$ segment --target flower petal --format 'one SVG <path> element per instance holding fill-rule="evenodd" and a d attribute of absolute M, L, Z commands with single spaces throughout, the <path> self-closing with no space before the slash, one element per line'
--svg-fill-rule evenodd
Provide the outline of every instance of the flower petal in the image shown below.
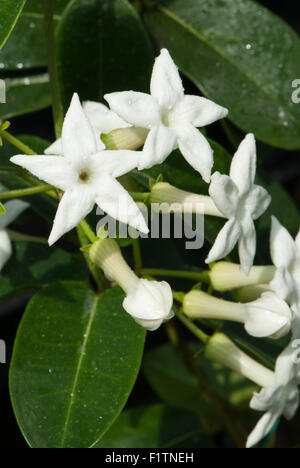
<path fill-rule="evenodd" d="M 190 124 L 184 124 L 177 128 L 176 131 L 178 138 L 178 145 L 181 152 L 187 161 L 194 169 L 200 173 L 205 182 L 210 183 L 211 173 L 213 165 L 213 152 L 207 140 L 200 131 Z"/>
<path fill-rule="evenodd" d="M 218 209 L 225 217 L 229 219 L 235 216 L 237 211 L 239 200 L 239 195 L 238 190 L 236 186 L 230 177 L 226 175 L 222 175 L 218 172 L 213 174 L 211 182 L 209 189 L 209 193 L 214 202 Z"/>
<path fill-rule="evenodd" d="M 248 134 L 245 138 L 241 143 L 239 147 L 232 160 L 230 172 L 230 176 L 233 180 L 239 189 L 241 195 L 243 195 L 249 191 L 253 185 L 255 177 L 256 171 L 256 147 L 255 138 L 253 134 Z"/>
<path fill-rule="evenodd" d="M 174 106 L 177 102 L 183 98 L 184 94 L 184 90 L 178 70 L 167 49 L 162 49 L 160 54 L 156 59 L 153 69 L 150 87 L 151 91 L 151 95 L 155 97 L 160 106 L 166 109 L 169 109 Z"/>
<path fill-rule="evenodd" d="M 91 101 L 87 101 L 83 103 L 83 109 L 91 124 L 96 133 L 109 133 L 113 130 L 119 128 L 125 128 L 131 126 L 118 116 L 115 112 L 111 111 L 108 107 L 103 104 L 96 102 Z"/>
<path fill-rule="evenodd" d="M 203 127 L 212 123 L 227 116 L 228 110 L 203 97 L 190 95 L 185 95 L 181 101 L 177 104 L 171 113 L 170 120 L 175 122 L 182 123 L 190 123 L 196 127 Z"/>
<path fill-rule="evenodd" d="M 45 149 L 44 153 L 47 155 L 52 155 L 63 156 L 62 138 L 59 138 L 47 148 Z"/>
<path fill-rule="evenodd" d="M 251 218 L 247 216 L 241 223 L 242 230 L 242 234 L 239 240 L 239 257 L 242 271 L 247 277 L 252 267 L 254 259 L 256 252 L 256 232 L 254 224 Z"/>
<path fill-rule="evenodd" d="M 248 448 L 252 447 L 258 443 L 260 441 L 269 433 L 280 416 L 280 413 L 272 411 L 268 411 L 270 412 L 265 413 L 259 421 L 249 436 L 247 440 L 246 448 L 247 447 Z"/>
<path fill-rule="evenodd" d="M 16 155 L 9 160 L 14 163 L 26 169 L 40 179 L 65 191 L 74 184 L 74 178 L 76 175 L 72 170 L 72 168 L 66 158 L 59 156 L 36 156 Z"/>
<path fill-rule="evenodd" d="M 90 123 L 84 112 L 77 94 L 75 93 L 73 96 L 71 104 L 65 118 L 62 131 L 62 139 L 63 153 L 64 157 L 73 162 L 81 162 L 84 157 L 94 154 L 97 150 L 97 146 L 94 132 Z"/>
<path fill-rule="evenodd" d="M 294 240 L 287 230 L 279 222 L 276 217 L 272 216 L 272 221 L 270 241 L 271 257 L 274 264 L 277 268 L 284 267 L 282 268 L 287 268 L 291 265 L 295 258 L 297 253 L 295 244 Z"/>
<path fill-rule="evenodd" d="M 4 229 L 17 219 L 21 213 L 25 211 L 30 205 L 30 204 L 21 200 L 14 199 L 16 200 L 11 200 L 4 204 L 4 206 L 6 210 L 6 215 L 1 216 L 0 219 L 0 230 Z"/>
<path fill-rule="evenodd" d="M 273 292 L 265 292 L 258 300 L 246 304 L 246 313 L 245 330 L 251 335 L 257 337 L 271 337 L 278 338 L 285 335 L 289 332 L 292 319 L 292 314 L 290 309 L 286 302 L 282 300 Z"/>
<path fill-rule="evenodd" d="M 146 128 L 151 128 L 161 122 L 161 116 L 158 104 L 153 97 L 147 94 L 133 91 L 129 91 L 125 92 L 115 92 L 104 96 L 106 100 L 109 104 L 111 109 L 126 121 L 135 126 Z"/>
<path fill-rule="evenodd" d="M 117 178 L 131 171 L 138 166 L 138 164 L 141 158 L 142 152 L 138 151 L 122 150 L 105 150 L 94 156 L 99 159 L 99 173 L 111 175 L 112 177 Z"/>
<path fill-rule="evenodd" d="M 144 233 L 148 233 L 149 231 L 143 216 L 137 205 L 126 190 L 122 186 L 118 181 L 107 175 L 102 177 L 101 182 L 99 185 L 96 197 L 96 202 L 101 209 L 114 218 L 135 228 Z"/>
<path fill-rule="evenodd" d="M 12 255 L 12 247 L 10 239 L 8 235 L 5 230 L 1 230 L 0 233 L 0 271 L 2 270 L 4 266 Z"/>
<path fill-rule="evenodd" d="M 48 241 L 50 246 L 52 245 L 61 237 L 66 233 L 70 231 L 78 225 L 93 209 L 95 202 L 95 193 L 90 188 L 90 187 L 84 184 L 78 184 L 74 190 L 66 191 L 61 200 L 55 217 L 53 227 Z"/>
<path fill-rule="evenodd" d="M 209 263 L 216 261 L 225 257 L 232 251 L 236 244 L 238 240 L 241 233 L 241 229 L 239 224 L 234 218 L 229 220 L 221 230 L 218 235 L 212 248 L 209 253 L 208 257 L 204 262 Z"/>
<path fill-rule="evenodd" d="M 270 283 L 270 285 L 271 289 L 279 295 L 282 299 L 289 300 L 294 291 L 295 285 L 294 281 L 291 275 L 287 269 L 282 267 L 281 267 L 276 270 L 273 280 Z"/>
<path fill-rule="evenodd" d="M 163 125 L 159 125 L 151 129 L 148 135 L 142 152 L 141 154 L 141 158 L 139 162 L 138 169 L 141 170 L 152 167 L 163 162 L 177 146 L 176 140 L 176 136 L 172 130 Z"/>
<path fill-rule="evenodd" d="M 245 204 L 245 210 L 251 215 L 252 219 L 256 220 L 266 211 L 269 206 L 271 202 L 271 197 L 268 193 L 262 186 L 254 185 L 246 199 Z"/>

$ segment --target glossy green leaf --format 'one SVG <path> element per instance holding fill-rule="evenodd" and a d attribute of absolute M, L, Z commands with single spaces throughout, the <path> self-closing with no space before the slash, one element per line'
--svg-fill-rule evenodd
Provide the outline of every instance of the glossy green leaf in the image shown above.
<path fill-rule="evenodd" d="M 39 68 L 47 66 L 47 59 L 44 26 L 44 2 L 40 0 L 27 0 L 26 4 L 24 8 L 17 24 L 9 39 L 1 52 L 0 60 L 1 64 L 1 69 L 6 71 L 11 70 L 18 70 L 32 68 Z M 58 0 L 54 2 L 54 18 L 56 24 L 61 17 L 62 12 L 69 2 L 69 0 Z"/>
<path fill-rule="evenodd" d="M 0 25 L 0 50 L 8 38 L 16 23 L 24 5 L 27 0 L 1 0 L 0 7 L 0 16 L 1 20 Z"/>
<path fill-rule="evenodd" d="M 123 408 L 134 384 L 140 365 L 144 343 L 145 333 L 122 308 L 123 293 L 117 288 L 106 292 L 98 297 L 88 288 L 78 283 L 66 282 L 57 284 L 44 288 L 29 303 L 17 334 L 10 371 L 10 390 L 15 413 L 20 427 L 26 439 L 31 447 L 46 448 L 91 448 L 112 424 Z"/>
<path fill-rule="evenodd" d="M 65 110 L 68 106 L 73 93 L 78 92 L 82 100 L 101 100 L 104 93 L 126 89 L 144 90 L 148 87 L 153 61 L 151 46 L 143 26 L 134 8 L 125 0 L 73 0 L 65 11 L 57 29 L 58 62 L 63 99 Z"/>
<path fill-rule="evenodd" d="M 181 447 L 188 448 L 215 448 L 211 438 L 202 434 L 200 428 L 199 419 L 191 413 L 162 404 L 156 404 L 143 407 L 139 407 L 127 410 L 121 415 L 111 428 L 94 448 L 177 448 Z"/>
<path fill-rule="evenodd" d="M 19 294 L 26 291 L 34 291 L 38 289 L 43 285 L 56 282 L 60 280 L 86 280 L 88 273 L 84 262 L 64 250 L 56 248 L 50 248 L 46 245 L 25 242 L 23 241 L 13 242 L 13 255 L 0 273 L 0 302 L 6 300 L 8 296 Z"/>
<path fill-rule="evenodd" d="M 6 84 L 6 103 L 0 105 L 0 119 L 6 119 L 20 115 L 43 109 L 51 105 L 51 100 L 49 82 L 49 77 L 47 73 L 43 74 L 17 78 L 7 78 L 4 80 Z"/>
<path fill-rule="evenodd" d="M 292 102 L 292 82 L 300 76 L 300 40 L 296 33 L 282 20 L 257 3 L 249 0 L 161 0 L 155 9 L 149 10 L 145 15 L 146 24 L 160 47 L 167 47 L 181 71 L 197 85 L 205 95 L 229 109 L 229 118 L 238 126 L 247 132 L 253 132 L 261 140 L 272 145 L 288 149 L 300 149 L 300 106 Z"/>

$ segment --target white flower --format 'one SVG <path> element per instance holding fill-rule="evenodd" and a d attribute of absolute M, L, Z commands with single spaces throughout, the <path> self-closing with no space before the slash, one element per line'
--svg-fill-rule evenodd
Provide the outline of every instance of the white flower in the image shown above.
<path fill-rule="evenodd" d="M 295 241 L 289 233 L 286 228 L 283 227 L 275 217 L 272 217 L 272 222 L 270 244 L 271 254 L 272 260 L 276 268 L 274 279 L 271 281 L 270 286 L 281 297 L 289 302 L 297 318 L 300 319 L 300 230 L 296 237 Z"/>
<path fill-rule="evenodd" d="M 260 411 L 265 411 L 265 413 L 259 421 L 249 437 L 247 443 L 247 447 L 251 447 L 255 445 L 264 437 L 268 434 L 278 419 L 283 415 L 287 419 L 291 419 L 295 414 L 299 405 L 299 398 L 300 368 L 293 362 L 292 355 L 294 351 L 291 343 L 280 355 L 277 359 L 275 369 L 275 385 L 263 388 L 258 394 L 255 393 L 250 403 L 251 408 Z"/>
<path fill-rule="evenodd" d="M 142 214 L 129 194 L 116 179 L 136 167 L 139 156 L 137 151 L 98 151 L 94 132 L 82 108 L 77 94 L 75 94 L 64 122 L 62 136 L 63 156 L 33 156 L 19 155 L 11 158 L 12 162 L 25 168 L 44 181 L 57 187 L 65 192 L 59 204 L 52 231 L 49 238 L 49 245 L 54 244 L 59 238 L 79 224 L 92 210 L 95 203 L 111 216 L 147 234 L 148 230 Z"/>
<path fill-rule="evenodd" d="M 162 323 L 172 318 L 174 314 L 172 311 L 173 299 L 171 287 L 165 282 L 150 281 L 145 279 L 140 279 L 133 290 L 131 290 L 123 302 L 123 307 L 135 320 L 135 321 L 148 330 L 153 331 L 160 327 Z"/>
<path fill-rule="evenodd" d="M 29 204 L 20 200 L 9 200 L 4 206 L 7 214 L 0 217 L 0 272 L 4 266 L 11 256 L 12 254 L 12 247 L 10 239 L 8 234 L 5 229 L 14 221 L 15 221 L 20 214 L 29 207 Z"/>
<path fill-rule="evenodd" d="M 136 126 L 149 129 L 149 133 L 145 143 L 143 153 L 138 166 L 140 170 L 162 163 L 174 149 L 178 147 L 189 164 L 200 173 L 205 181 L 209 183 L 213 161 L 213 152 L 207 140 L 196 127 L 202 127 L 225 117 L 229 113 L 226 109 L 202 97 L 189 95 L 184 95 L 184 90 L 178 70 L 167 50 L 163 49 L 154 64 L 151 82 L 151 95 L 134 91 L 110 93 L 105 96 L 111 108 L 126 121 Z"/>
<path fill-rule="evenodd" d="M 287 334 L 290 330 L 292 318 L 292 313 L 285 301 L 280 298 L 273 292 L 266 292 L 262 294 L 260 298 L 254 301 L 246 303 L 237 303 L 217 298 L 210 295 L 202 291 L 193 290 L 184 296 L 183 306 L 183 310 L 185 314 L 192 318 L 204 318 L 213 319 L 230 320 L 243 323 L 247 332 L 251 335 L 257 337 L 269 337 L 277 339 Z"/>
<path fill-rule="evenodd" d="M 120 128 L 125 128 L 129 126 L 129 124 L 123 121 L 119 116 L 102 104 L 97 102 L 87 101 L 82 104 L 83 110 L 93 129 L 98 151 L 105 150 L 105 145 L 101 139 L 101 134 L 110 133 L 112 130 Z M 57 140 L 45 150 L 45 154 L 50 155 L 63 155 L 63 146 L 61 138 Z"/>
<path fill-rule="evenodd" d="M 209 190 L 210 195 L 218 209 L 229 220 L 220 232 L 207 258 L 206 263 L 210 263 L 226 257 L 233 249 L 238 241 L 239 244 L 239 253 L 241 268 L 244 274 L 248 275 L 254 260 L 256 249 L 256 233 L 253 220 L 257 219 L 263 214 L 270 204 L 271 198 L 265 189 L 254 184 L 256 169 L 256 148 L 254 134 L 248 134 L 242 142 L 232 160 L 230 172 L 230 176 L 222 175 L 218 172 L 213 175 L 211 184 Z"/>

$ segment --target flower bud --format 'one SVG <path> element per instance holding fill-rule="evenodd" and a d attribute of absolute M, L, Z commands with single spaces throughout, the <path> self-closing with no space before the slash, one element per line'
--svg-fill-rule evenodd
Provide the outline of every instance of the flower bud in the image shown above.
<path fill-rule="evenodd" d="M 135 127 L 127 127 L 113 130 L 108 134 L 102 134 L 101 138 L 107 149 L 112 150 L 136 150 L 144 145 L 146 139 L 149 132 L 149 130 L 143 128 Z"/>
<path fill-rule="evenodd" d="M 256 266 L 252 267 L 248 276 L 247 276 L 240 270 L 240 265 L 227 262 L 218 262 L 213 265 L 209 274 L 210 281 L 214 289 L 218 291 L 225 291 L 238 288 L 245 286 L 269 283 L 273 279 L 275 272 L 275 266 Z"/>
<path fill-rule="evenodd" d="M 183 310 L 186 315 L 192 318 L 203 318 L 228 320 L 243 323 L 247 332 L 251 335 L 257 337 L 269 337 L 277 339 L 285 335 L 289 332 L 292 320 L 292 314 L 290 309 L 286 302 L 281 299 L 273 292 L 265 292 L 260 298 L 255 301 L 244 304 L 240 303 L 236 303 L 213 297 L 206 293 L 201 291 L 193 290 L 185 295 L 183 303 Z"/>
<path fill-rule="evenodd" d="M 140 279 L 134 290 L 124 299 L 123 306 L 126 311 L 142 326 L 148 330 L 153 331 L 160 327 L 162 323 L 172 318 L 174 314 L 172 311 L 173 299 L 171 287 L 165 282 L 150 281 L 145 279 Z"/>
<path fill-rule="evenodd" d="M 265 367 L 250 357 L 237 347 L 227 336 L 222 333 L 215 333 L 210 339 L 207 344 L 204 353 L 207 358 L 233 370 L 241 374 L 260 386 L 264 387 L 268 387 L 275 384 L 275 373 Z"/>
<path fill-rule="evenodd" d="M 209 196 L 195 194 L 181 190 L 165 182 L 157 182 L 152 188 L 150 198 L 151 203 L 167 203 L 175 208 L 171 211 L 178 211 L 188 213 L 196 213 L 220 217 L 224 217 L 217 208 L 212 200 Z"/>

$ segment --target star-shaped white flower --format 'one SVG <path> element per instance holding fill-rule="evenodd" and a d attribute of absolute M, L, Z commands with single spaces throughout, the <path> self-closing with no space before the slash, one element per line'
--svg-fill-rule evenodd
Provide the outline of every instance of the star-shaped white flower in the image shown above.
<path fill-rule="evenodd" d="M 170 285 L 166 282 L 151 281 L 144 279 L 139 279 L 136 284 L 136 285 L 127 295 L 123 302 L 123 307 L 135 320 L 135 321 L 148 330 L 153 331 L 159 328 L 162 323 L 172 318 L 174 314 L 172 310 L 173 302 L 173 297 Z"/>
<path fill-rule="evenodd" d="M 12 162 L 28 170 L 42 180 L 57 187 L 65 192 L 59 204 L 52 231 L 49 238 L 49 245 L 53 245 L 59 238 L 79 224 L 92 210 L 95 203 L 108 214 L 119 221 L 126 223 L 147 234 L 148 229 L 142 214 L 129 194 L 115 178 L 127 173 L 137 166 L 139 153 L 132 151 L 99 151 L 97 145 L 94 132 L 81 106 L 78 95 L 75 94 L 64 121 L 62 137 L 63 156 L 34 156 L 18 155 L 11 158 Z"/>
<path fill-rule="evenodd" d="M 293 311 L 296 315 L 299 322 L 300 318 L 300 231 L 294 240 L 287 230 L 287 229 L 283 227 L 275 217 L 272 217 L 272 223 L 270 241 L 271 258 L 276 267 L 276 271 L 273 279 L 270 284 L 270 287 L 281 297 L 289 302 Z"/>
<path fill-rule="evenodd" d="M 105 149 L 105 145 L 101 139 L 101 134 L 105 134 L 109 133 L 113 130 L 119 128 L 125 128 L 131 125 L 124 121 L 114 112 L 109 109 L 103 104 L 91 101 L 87 101 L 82 104 L 83 110 L 93 129 L 98 150 L 101 151 Z M 57 140 L 45 150 L 45 154 L 50 155 L 63 155 L 63 150 L 62 139 L 60 138 Z"/>
<path fill-rule="evenodd" d="M 0 272 L 4 266 L 12 255 L 12 245 L 8 234 L 5 229 L 13 222 L 17 219 L 20 214 L 29 207 L 29 204 L 20 200 L 10 200 L 3 206 L 6 210 L 6 215 L 0 216 Z"/>
<path fill-rule="evenodd" d="M 268 434 L 278 419 L 283 415 L 289 420 L 294 416 L 299 405 L 299 397 L 300 371 L 299 365 L 295 364 L 292 355 L 295 351 L 291 344 L 287 346 L 277 359 L 275 369 L 275 385 L 271 387 L 265 387 L 259 393 L 255 393 L 250 403 L 251 408 L 260 411 L 265 411 L 265 413 L 259 421 L 250 435 L 247 442 L 247 447 L 251 447 L 255 445 L 264 437 Z"/>
<path fill-rule="evenodd" d="M 141 170 L 162 163 L 177 146 L 189 164 L 200 173 L 205 181 L 209 183 L 213 161 L 213 152 L 207 140 L 196 128 L 208 125 L 227 116 L 228 110 L 207 99 L 198 96 L 184 95 L 184 90 L 178 70 L 169 53 L 166 49 L 162 49 L 160 55 L 156 60 L 154 65 L 150 87 L 151 95 L 134 91 L 110 93 L 105 96 L 112 110 L 132 125 L 149 129 L 150 131 L 146 140 L 138 168 Z"/>
<path fill-rule="evenodd" d="M 214 173 L 212 177 L 212 181 L 209 189 L 209 193 L 219 211 L 229 220 L 221 230 L 207 258 L 206 263 L 210 263 L 226 257 L 233 249 L 238 241 L 239 245 L 239 254 L 242 272 L 248 275 L 253 263 L 256 251 L 256 235 L 255 226 L 253 221 L 259 218 L 265 211 L 271 202 L 271 198 L 265 189 L 259 186 L 254 184 L 256 169 L 256 148 L 255 139 L 253 134 L 248 134 L 242 142 L 232 160 L 230 172 L 230 176 L 222 175 L 218 172 Z"/>

